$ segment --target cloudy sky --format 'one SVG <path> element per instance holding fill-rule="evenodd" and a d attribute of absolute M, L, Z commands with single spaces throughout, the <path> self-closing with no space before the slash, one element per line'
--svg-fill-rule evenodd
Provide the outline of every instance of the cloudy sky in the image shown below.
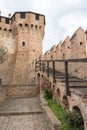
<path fill-rule="evenodd" d="M 0 0 L 0 7 L 1 15 L 4 16 L 8 16 L 9 13 L 13 14 L 14 12 L 19 11 L 31 11 L 36 12 L 42 14 L 44 14 L 46 18 L 45 35 L 43 43 L 43 52 L 47 51 L 48 50 L 54 45 L 56 44 L 56 46 L 61 39 L 63 41 L 66 37 L 67 35 L 71 36 L 79 26 L 82 26 L 85 31 L 87 28 L 87 0 Z"/>

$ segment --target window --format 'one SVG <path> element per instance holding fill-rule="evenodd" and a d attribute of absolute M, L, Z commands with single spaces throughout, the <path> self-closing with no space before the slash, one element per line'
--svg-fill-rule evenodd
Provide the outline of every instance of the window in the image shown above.
<path fill-rule="evenodd" d="M 25 46 L 25 42 L 22 42 L 22 46 Z"/>
<path fill-rule="evenodd" d="M 37 25 L 35 25 L 36 30 L 37 29 Z"/>
<path fill-rule="evenodd" d="M 2 79 L 0 79 L 0 86 L 2 83 Z"/>
<path fill-rule="evenodd" d="M 39 20 L 39 14 L 35 14 L 35 19 L 38 20 Z"/>
<path fill-rule="evenodd" d="M 0 23 L 1 21 L 1 16 L 0 18 Z"/>
<path fill-rule="evenodd" d="M 84 43 L 80 42 L 80 46 L 81 45 Z"/>
<path fill-rule="evenodd" d="M 31 28 L 33 28 L 33 24 L 31 24 Z"/>
<path fill-rule="evenodd" d="M 7 31 L 6 27 L 5 29 L 4 27 L 4 31 Z"/>
<path fill-rule="evenodd" d="M 41 29 L 41 26 L 38 27 Z"/>
<path fill-rule="evenodd" d="M 51 54 L 51 60 L 53 60 L 53 56 Z"/>
<path fill-rule="evenodd" d="M 19 26 L 22 27 L 22 23 L 19 23 Z"/>
<path fill-rule="evenodd" d="M 12 29 L 9 29 L 10 32 L 12 32 Z"/>
<path fill-rule="evenodd" d="M 25 26 L 28 27 L 28 24 L 26 22 Z"/>
<path fill-rule="evenodd" d="M 70 49 L 69 45 L 68 48 L 69 49 Z"/>
<path fill-rule="evenodd" d="M 24 12 L 20 13 L 20 18 L 25 18 L 26 17 Z"/>
<path fill-rule="evenodd" d="M 10 21 L 9 18 L 6 18 L 5 21 L 6 24 L 9 24 Z"/>

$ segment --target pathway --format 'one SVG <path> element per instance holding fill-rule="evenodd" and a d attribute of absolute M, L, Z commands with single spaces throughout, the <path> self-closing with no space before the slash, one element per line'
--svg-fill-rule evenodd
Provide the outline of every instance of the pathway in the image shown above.
<path fill-rule="evenodd" d="M 39 97 L 35 97 L 37 98 L 24 98 L 12 99 L 8 99 L 3 102 L 0 107 L 0 130 L 49 130 L 47 124 L 46 119 L 45 121 L 45 116 L 42 109 L 40 104 L 40 100 Z"/>

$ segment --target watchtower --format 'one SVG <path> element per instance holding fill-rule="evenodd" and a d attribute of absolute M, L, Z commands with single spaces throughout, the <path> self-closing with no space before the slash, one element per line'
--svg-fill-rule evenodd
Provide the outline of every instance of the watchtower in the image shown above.
<path fill-rule="evenodd" d="M 17 12 L 12 16 L 11 20 L 13 25 L 15 45 L 16 46 L 15 50 L 17 55 L 16 57 L 16 61 L 14 73 L 13 82 L 17 84 L 19 83 L 22 84 L 26 83 L 28 79 L 27 80 L 28 67 L 29 67 L 28 65 L 37 58 L 41 56 L 42 54 L 42 42 L 44 35 L 45 18 L 45 16 L 43 15 L 31 12 Z"/>

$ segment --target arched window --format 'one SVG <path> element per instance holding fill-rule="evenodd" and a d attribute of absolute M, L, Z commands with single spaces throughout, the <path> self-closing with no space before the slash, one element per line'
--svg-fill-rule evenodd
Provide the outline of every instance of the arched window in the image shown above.
<path fill-rule="evenodd" d="M 25 42 L 23 40 L 22 44 L 23 48 L 25 46 Z"/>
<path fill-rule="evenodd" d="M 33 24 L 31 24 L 31 28 L 33 28 Z"/>
<path fill-rule="evenodd" d="M 5 29 L 4 27 L 4 31 L 7 31 L 6 27 Z"/>
<path fill-rule="evenodd" d="M 37 25 L 35 25 L 36 30 L 37 29 Z"/>
<path fill-rule="evenodd" d="M 2 29 L 0 26 L 0 31 Z"/>
<path fill-rule="evenodd" d="M 28 25 L 29 24 L 25 23 L 25 27 L 28 27 Z"/>
<path fill-rule="evenodd" d="M 19 23 L 19 26 L 22 27 L 23 26 L 22 23 Z"/>

